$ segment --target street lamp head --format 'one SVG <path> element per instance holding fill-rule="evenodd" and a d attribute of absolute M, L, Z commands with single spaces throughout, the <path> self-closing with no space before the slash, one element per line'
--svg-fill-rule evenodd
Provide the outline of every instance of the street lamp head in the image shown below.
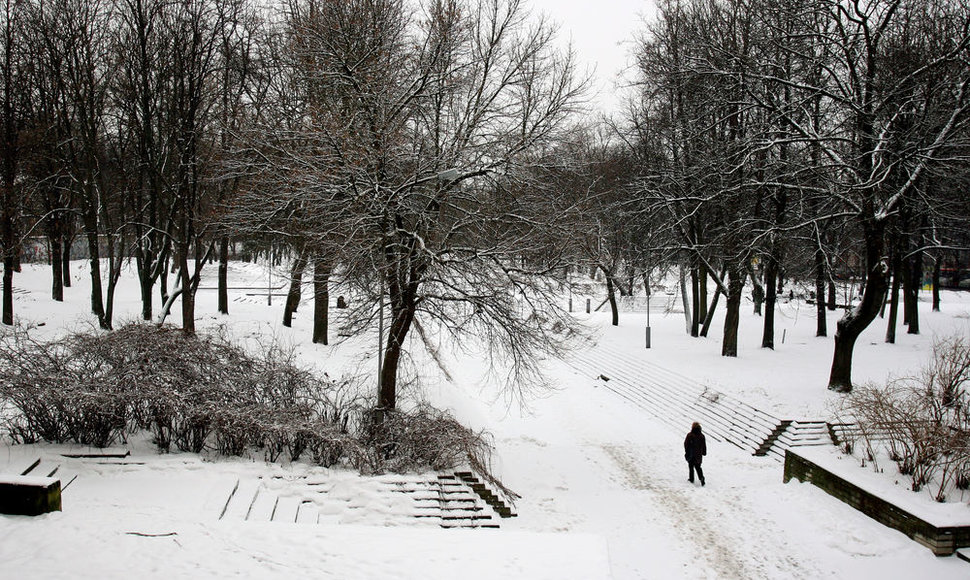
<path fill-rule="evenodd" d="M 455 168 L 451 168 L 438 173 L 436 176 L 437 179 L 442 182 L 449 182 L 454 181 L 458 178 L 459 174 L 459 170 Z"/>

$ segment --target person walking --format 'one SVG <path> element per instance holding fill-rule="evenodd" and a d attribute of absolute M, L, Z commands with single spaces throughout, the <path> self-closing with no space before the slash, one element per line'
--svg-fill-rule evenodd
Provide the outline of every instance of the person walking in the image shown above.
<path fill-rule="evenodd" d="M 687 435 L 684 442 L 685 458 L 689 466 L 689 476 L 688 481 L 694 484 L 694 477 L 695 469 L 702 487 L 706 483 L 703 471 L 701 466 L 703 456 L 706 456 L 707 451 L 706 446 L 706 440 L 699 423 L 694 422 L 690 431 Z"/>

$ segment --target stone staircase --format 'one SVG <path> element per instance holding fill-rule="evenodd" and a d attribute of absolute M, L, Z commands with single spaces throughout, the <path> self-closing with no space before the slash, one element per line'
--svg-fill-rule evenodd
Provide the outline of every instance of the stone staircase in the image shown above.
<path fill-rule="evenodd" d="M 361 478 L 348 485 L 338 478 L 318 477 L 285 478 L 281 476 L 251 480 L 237 480 L 218 514 L 219 519 L 317 524 L 362 521 L 387 525 L 413 525 L 416 521 L 445 528 L 499 528 L 498 519 L 515 516 L 509 501 L 485 483 L 471 470 L 423 475 L 393 475 Z"/>
<path fill-rule="evenodd" d="M 468 486 L 502 518 L 516 517 L 518 515 L 514 511 L 514 504 L 504 493 L 494 488 L 483 481 L 472 470 L 455 472 L 455 476 Z"/>
<path fill-rule="evenodd" d="M 73 469 L 64 466 L 61 462 L 53 460 L 49 458 L 39 458 L 34 461 L 22 469 L 18 469 L 15 475 L 44 477 L 55 478 L 61 480 L 61 492 L 65 490 L 78 478 L 78 473 Z"/>
<path fill-rule="evenodd" d="M 455 474 L 442 474 L 437 477 L 440 489 L 436 504 L 427 505 L 428 513 L 426 517 L 435 517 L 440 518 L 440 526 L 446 528 L 471 527 L 478 527 L 499 528 L 498 524 L 493 520 L 491 511 L 478 494 L 476 490 L 470 488 L 463 479 Z"/>
<path fill-rule="evenodd" d="M 11 475 L 46 477 L 59 479 L 61 483 L 61 491 L 66 490 L 77 478 L 79 474 L 78 466 L 84 463 L 109 464 L 128 464 L 130 453 L 127 449 L 111 448 L 84 448 L 79 450 L 65 451 L 56 456 L 41 456 L 31 462 L 12 468 Z"/>
<path fill-rule="evenodd" d="M 706 435 L 716 441 L 729 443 L 758 456 L 767 456 L 783 462 L 785 450 L 792 447 L 812 445 L 829 445 L 838 442 L 826 421 L 782 419 L 748 404 L 734 397 L 697 384 L 689 378 L 629 354 L 609 353 L 594 349 L 568 359 L 566 363 L 577 371 L 591 378 L 597 387 L 605 388 L 646 411 L 663 422 L 686 433 L 693 421 L 701 422 Z"/>

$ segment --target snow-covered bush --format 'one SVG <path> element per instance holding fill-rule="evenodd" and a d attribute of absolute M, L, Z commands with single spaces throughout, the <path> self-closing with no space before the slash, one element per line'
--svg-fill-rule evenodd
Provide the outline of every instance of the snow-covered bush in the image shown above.
<path fill-rule="evenodd" d="M 50 343 L 33 342 L 25 331 L 20 330 L 5 334 L 0 342 L 0 395 L 16 412 L 4 416 L 6 430 L 15 441 L 27 443 L 43 440 L 57 442 L 69 441 L 103 447 L 124 438 L 130 415 L 125 395 L 118 384 L 106 384 L 100 380 L 105 368 L 96 354 L 88 351 L 83 343 L 74 337 Z"/>
<path fill-rule="evenodd" d="M 326 440 L 333 440 L 332 432 L 346 432 L 360 406 L 345 384 L 298 367 L 291 353 L 271 345 L 261 356 L 251 356 L 219 335 L 187 335 L 173 328 L 131 324 L 108 333 L 78 333 L 53 342 L 33 341 L 23 329 L 5 334 L 0 341 L 0 395 L 15 411 L 6 417 L 6 429 L 15 442 L 74 442 L 102 447 L 124 440 L 133 430 L 148 429 L 160 451 L 169 451 L 172 445 L 183 451 L 200 452 L 209 445 L 225 455 L 240 455 L 253 448 L 265 448 L 268 458 L 279 459 L 285 450 L 292 458 L 301 454 L 315 429 L 327 432 Z"/>
<path fill-rule="evenodd" d="M 966 392 L 970 381 L 970 345 L 966 338 L 958 336 L 939 340 L 934 345 L 934 355 L 930 363 L 915 376 L 891 380 L 884 386 L 866 385 L 857 389 L 846 399 L 844 411 L 857 422 L 870 459 L 876 458 L 876 449 L 884 449 L 889 458 L 897 464 L 900 473 L 911 478 L 911 487 L 915 492 L 931 485 L 937 501 L 944 501 L 951 488 L 964 489 L 970 485 L 970 395 Z"/>
<path fill-rule="evenodd" d="M 473 431 L 462 425 L 449 414 L 424 404 L 409 412 L 395 411 L 384 414 L 380 419 L 367 426 L 369 447 L 374 451 L 370 458 L 370 470 L 402 472 L 422 467 L 441 469 L 476 461 L 487 465 L 492 448 L 485 434 Z"/>
<path fill-rule="evenodd" d="M 354 382 L 334 380 L 296 365 L 293 353 L 274 344 L 264 345 L 261 355 L 251 355 L 218 334 L 187 335 L 174 328 L 131 323 L 112 332 L 79 333 L 51 342 L 33 341 L 23 329 L 0 335 L 0 402 L 11 408 L 2 425 L 15 442 L 73 442 L 102 447 L 124 440 L 135 431 L 148 430 L 159 451 L 181 450 L 198 453 L 208 448 L 228 457 L 260 452 L 269 461 L 307 457 L 324 467 L 342 463 L 369 473 L 449 468 L 469 464 L 486 477 L 492 447 L 484 434 L 468 430 L 447 414 L 423 405 L 411 411 L 393 411 L 375 423 Z"/>

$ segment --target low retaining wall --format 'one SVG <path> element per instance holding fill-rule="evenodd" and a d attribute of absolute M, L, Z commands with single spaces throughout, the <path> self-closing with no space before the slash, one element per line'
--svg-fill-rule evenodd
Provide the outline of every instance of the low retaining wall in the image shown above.
<path fill-rule="evenodd" d="M 882 524 L 897 530 L 930 549 L 938 556 L 952 555 L 957 549 L 970 546 L 970 526 L 950 527 L 937 527 L 914 515 L 866 491 L 788 449 L 785 454 L 784 479 L 786 483 L 794 478 L 804 482 L 809 482 Z"/>
<path fill-rule="evenodd" d="M 18 476 L 0 476 L 0 513 L 15 515 L 26 515 L 33 516 L 61 510 L 61 487 L 59 479 L 44 477 Z"/>

